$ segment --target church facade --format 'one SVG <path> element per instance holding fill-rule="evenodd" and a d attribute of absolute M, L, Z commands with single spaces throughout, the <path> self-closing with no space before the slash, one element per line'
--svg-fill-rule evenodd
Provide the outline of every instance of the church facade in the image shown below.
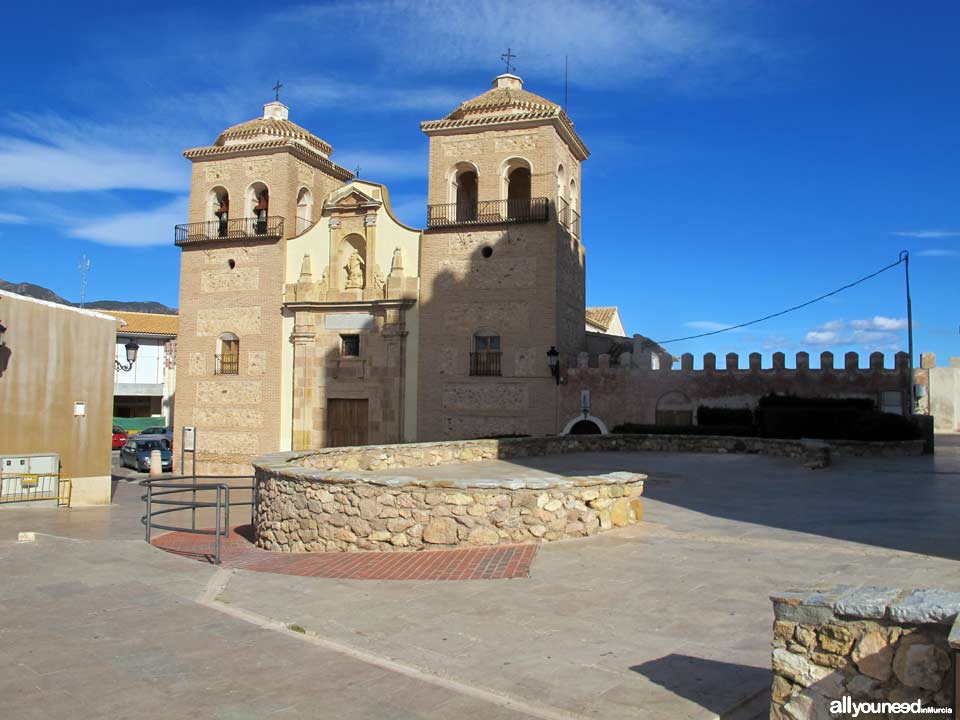
<path fill-rule="evenodd" d="M 558 433 L 570 418 L 561 417 L 560 369 L 586 349 L 584 250 L 580 235 L 581 164 L 589 153 L 560 106 L 523 89 L 521 78 L 507 73 L 495 79 L 491 90 L 463 103 L 445 118 L 420 125 L 430 142 L 427 228 L 415 230 L 395 218 L 386 186 L 360 180 L 332 160 L 332 146 L 289 120 L 287 108 L 278 101 L 266 104 L 263 117 L 226 129 L 211 146 L 185 151 L 193 166 L 189 223 L 177 227 L 176 244 L 182 248 L 176 434 L 183 425 L 196 427 L 198 469 L 246 471 L 250 457 L 275 450 L 513 435 L 538 435 Z"/>

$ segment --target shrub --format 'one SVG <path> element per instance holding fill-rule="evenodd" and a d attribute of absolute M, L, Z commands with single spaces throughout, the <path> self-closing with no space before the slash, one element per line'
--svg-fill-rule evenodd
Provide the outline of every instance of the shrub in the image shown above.
<path fill-rule="evenodd" d="M 703 426 L 753 426 L 755 422 L 754 413 L 750 408 L 733 408 L 700 406 L 697 411 L 697 424 Z"/>

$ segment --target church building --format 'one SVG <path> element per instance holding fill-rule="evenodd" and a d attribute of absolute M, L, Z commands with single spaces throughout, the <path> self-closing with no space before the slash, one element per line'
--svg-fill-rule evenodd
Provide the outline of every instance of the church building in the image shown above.
<path fill-rule="evenodd" d="M 212 145 L 184 152 L 193 165 L 188 224 L 176 227 L 176 244 L 182 249 L 176 425 L 196 427 L 197 468 L 248 472 L 250 458 L 268 452 L 333 446 L 558 433 L 570 419 L 560 413 L 560 369 L 586 349 L 585 257 L 580 228 L 581 165 L 589 153 L 561 106 L 525 90 L 521 78 L 509 73 L 495 78 L 492 89 L 463 103 L 444 118 L 420 124 L 430 143 L 427 228 L 410 228 L 395 218 L 386 186 L 358 179 L 331 159 L 333 147 L 289 119 L 288 108 L 278 100 L 265 105 L 263 116 L 225 130 Z"/>

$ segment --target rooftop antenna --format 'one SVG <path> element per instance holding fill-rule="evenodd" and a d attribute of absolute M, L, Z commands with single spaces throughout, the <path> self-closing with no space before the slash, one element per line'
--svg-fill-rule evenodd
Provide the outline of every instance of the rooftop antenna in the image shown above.
<path fill-rule="evenodd" d="M 90 261 L 84 253 L 79 261 L 78 268 L 81 276 L 80 297 L 79 307 L 83 309 L 85 301 L 85 293 L 87 282 L 87 274 L 90 268 Z"/>

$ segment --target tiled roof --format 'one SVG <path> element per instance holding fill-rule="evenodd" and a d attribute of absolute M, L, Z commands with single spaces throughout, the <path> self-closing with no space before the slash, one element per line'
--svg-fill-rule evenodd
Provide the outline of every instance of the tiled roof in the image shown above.
<path fill-rule="evenodd" d="M 607 307 L 590 307 L 586 308 L 586 321 L 591 324 L 604 330 L 608 329 L 614 317 L 618 310 L 617 306 L 611 306 Z"/>
<path fill-rule="evenodd" d="M 464 102 L 442 119 L 422 122 L 421 129 L 425 132 L 449 130 L 471 127 L 525 123 L 552 124 L 573 149 L 580 159 L 586 159 L 589 152 L 575 130 L 572 122 L 560 105 L 518 87 L 498 86 Z M 513 78 L 519 82 L 519 78 L 509 75 L 500 78 Z"/>
<path fill-rule="evenodd" d="M 224 146 L 280 138 L 302 142 L 324 155 L 332 154 L 332 147 L 327 143 L 304 128 L 287 119 L 268 117 L 263 117 L 250 120 L 231 127 L 223 131 L 213 145 L 218 146 Z"/>
<path fill-rule="evenodd" d="M 118 334 L 177 336 L 178 331 L 179 317 L 175 315 L 121 311 L 109 311 L 109 314 L 127 323 L 122 328 L 118 329 Z"/>
<path fill-rule="evenodd" d="M 353 179 L 353 173 L 338 165 L 322 154 L 294 140 L 280 138 L 225 146 L 211 146 L 188 149 L 182 154 L 189 159 L 212 157 L 241 152 L 280 149 L 287 149 L 308 161 L 327 170 L 332 176 L 345 181 Z"/>

